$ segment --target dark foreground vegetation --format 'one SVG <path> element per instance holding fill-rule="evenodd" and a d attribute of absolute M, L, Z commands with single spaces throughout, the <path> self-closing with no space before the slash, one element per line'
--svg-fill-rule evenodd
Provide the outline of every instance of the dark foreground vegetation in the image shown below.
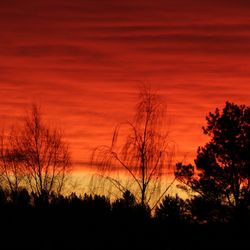
<path fill-rule="evenodd" d="M 94 196 L 85 194 L 82 198 L 72 194 L 67 197 L 53 194 L 40 197 L 34 194 L 29 194 L 25 189 L 15 193 L 10 193 L 0 190 L 1 249 L 9 248 L 42 249 L 139 249 L 248 249 L 249 243 L 249 231 L 250 215 L 249 210 L 236 211 L 227 207 L 219 207 L 215 204 L 202 204 L 202 201 L 197 202 L 197 200 L 185 201 L 177 197 L 166 196 L 156 210 L 154 215 L 150 214 L 149 209 L 136 203 L 134 197 L 127 191 L 122 198 L 112 202 L 104 196 Z"/>

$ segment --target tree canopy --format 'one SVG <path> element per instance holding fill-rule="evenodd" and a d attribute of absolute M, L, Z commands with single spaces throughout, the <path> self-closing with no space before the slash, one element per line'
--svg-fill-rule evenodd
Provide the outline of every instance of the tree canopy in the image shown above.
<path fill-rule="evenodd" d="M 226 102 L 225 108 L 221 111 L 217 108 L 214 113 L 210 112 L 206 118 L 207 124 L 203 129 L 203 132 L 210 137 L 210 141 L 204 146 L 198 148 L 197 156 L 195 160 L 195 167 L 191 165 L 183 165 L 180 163 L 177 164 L 176 173 L 177 178 L 202 196 L 209 200 L 219 201 L 223 204 L 227 204 L 233 207 L 239 207 L 249 204 L 247 197 L 249 197 L 250 179 L 250 107 L 243 105 L 238 105 L 230 102 Z"/>

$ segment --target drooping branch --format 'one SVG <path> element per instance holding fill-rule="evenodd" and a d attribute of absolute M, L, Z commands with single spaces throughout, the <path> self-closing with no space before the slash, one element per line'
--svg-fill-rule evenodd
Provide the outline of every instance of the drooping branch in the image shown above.
<path fill-rule="evenodd" d="M 98 146 L 93 152 L 91 161 L 104 176 L 109 176 L 113 172 L 122 172 L 130 176 L 131 180 L 134 184 L 134 188 L 138 190 L 138 196 L 140 196 L 140 203 L 144 206 L 151 197 L 156 195 L 156 187 L 160 185 L 161 179 L 164 173 L 163 168 L 172 165 L 167 163 L 169 155 L 167 151 L 172 150 L 168 142 L 168 133 L 162 133 L 164 106 L 159 99 L 159 96 L 151 92 L 151 89 L 144 86 L 139 94 L 139 101 L 137 105 L 136 112 L 134 119 L 135 120 L 120 124 L 115 128 L 112 139 L 111 146 Z M 125 133 L 121 133 L 120 129 L 125 129 Z"/>

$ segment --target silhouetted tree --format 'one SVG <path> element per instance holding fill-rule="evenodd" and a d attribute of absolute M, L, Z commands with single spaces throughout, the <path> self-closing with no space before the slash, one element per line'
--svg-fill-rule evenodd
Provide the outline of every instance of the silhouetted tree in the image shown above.
<path fill-rule="evenodd" d="M 150 211 L 149 207 L 143 206 L 139 203 L 137 203 L 135 198 L 133 194 L 128 190 L 123 193 L 123 194 L 122 198 L 120 198 L 114 201 L 112 205 L 112 210 L 113 214 L 121 219 L 125 220 L 128 224 L 132 219 L 135 223 L 135 220 L 141 220 L 146 219 L 150 217 Z"/>
<path fill-rule="evenodd" d="M 27 189 L 23 188 L 24 189 L 19 189 L 19 190 L 15 192 L 11 192 L 11 201 L 14 206 L 21 208 L 25 208 L 30 206 L 31 204 L 31 197 Z"/>
<path fill-rule="evenodd" d="M 99 219 L 103 217 L 104 218 L 109 214 L 111 209 L 111 205 L 109 199 L 103 195 L 91 195 L 85 194 L 83 198 L 83 212 L 84 210 L 87 216 L 91 215 L 96 218 L 100 218 Z"/>
<path fill-rule="evenodd" d="M 187 222 L 190 220 L 190 209 L 188 201 L 186 201 L 182 199 L 177 195 L 175 197 L 168 195 L 164 197 L 164 198 L 161 202 L 157 207 L 155 211 L 155 215 L 158 220 L 166 222 L 172 224 L 177 224 Z"/>
<path fill-rule="evenodd" d="M 190 209 L 192 216 L 192 218 L 193 222 L 204 223 L 210 223 L 217 222 L 215 223 L 222 222 L 220 223 L 228 222 L 231 218 L 231 213 L 230 208 L 219 200 L 208 199 L 207 197 L 201 196 L 194 196 L 190 201 L 189 206 L 190 204 Z"/>
<path fill-rule="evenodd" d="M 212 139 L 203 147 L 199 147 L 195 163 L 196 169 L 191 165 L 187 165 L 177 164 L 176 175 L 178 179 L 205 198 L 216 203 L 220 202 L 223 204 L 227 204 L 233 207 L 238 208 L 245 203 L 247 195 L 249 194 L 250 182 L 250 108 L 243 105 L 239 106 L 235 104 L 227 102 L 222 112 L 217 108 L 214 113 L 210 113 L 207 117 L 207 126 L 203 128 L 204 133 Z"/>
<path fill-rule="evenodd" d="M 128 190 L 123 193 L 123 197 L 119 199 L 118 199 L 113 203 L 113 207 L 119 207 L 123 209 L 123 208 L 127 209 L 125 208 L 130 208 L 136 206 L 136 200 L 133 194 Z"/>
<path fill-rule="evenodd" d="M 97 165 L 100 175 L 104 181 L 105 186 L 108 181 L 118 189 L 123 192 L 129 189 L 140 203 L 144 207 L 157 192 L 159 195 L 161 180 L 164 172 L 170 167 L 173 154 L 173 145 L 168 139 L 168 133 L 163 131 L 164 106 L 157 95 L 151 91 L 150 87 L 143 86 L 139 94 L 139 100 L 134 120 L 133 122 L 126 122 L 128 129 L 127 135 L 124 139 L 124 131 L 119 131 L 126 125 L 122 124 L 117 126 L 114 132 L 111 146 L 100 146 L 95 149 L 93 155 L 92 162 Z M 122 172 L 127 175 L 131 180 L 127 186 L 112 174 Z M 100 179 L 97 184 L 101 184 Z"/>
<path fill-rule="evenodd" d="M 52 191 L 60 193 L 65 183 L 66 178 L 71 166 L 71 159 L 68 145 L 63 141 L 63 137 L 58 129 L 52 129 L 45 125 L 42 119 L 41 113 L 36 105 L 33 105 L 31 113 L 26 119 L 23 126 L 20 130 L 20 134 L 15 139 L 15 147 L 22 159 L 22 164 L 25 172 L 25 176 L 29 189 L 40 197 L 47 197 Z"/>

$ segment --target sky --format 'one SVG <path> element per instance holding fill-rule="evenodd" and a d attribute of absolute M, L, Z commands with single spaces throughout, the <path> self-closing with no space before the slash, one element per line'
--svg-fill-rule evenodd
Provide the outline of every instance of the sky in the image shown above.
<path fill-rule="evenodd" d="M 79 169 L 85 169 L 89 164 L 91 150 L 97 145 L 110 143 L 114 127 L 119 123 L 131 119 L 137 99 L 138 84 L 144 82 L 149 83 L 164 100 L 167 106 L 167 113 L 170 136 L 176 143 L 176 160 L 193 161 L 198 147 L 203 145 L 208 140 L 202 133 L 202 127 L 205 123 L 205 116 L 217 107 L 222 108 L 226 101 L 250 105 L 250 0 L 177 0 L 173 1 L 163 0 L 129 0 L 125 1 L 109 0 L 0 0 L 0 125 L 4 126 L 21 119 L 33 101 L 41 106 L 45 117 L 50 123 L 63 129 L 66 139 L 70 144 L 74 165 Z"/>

